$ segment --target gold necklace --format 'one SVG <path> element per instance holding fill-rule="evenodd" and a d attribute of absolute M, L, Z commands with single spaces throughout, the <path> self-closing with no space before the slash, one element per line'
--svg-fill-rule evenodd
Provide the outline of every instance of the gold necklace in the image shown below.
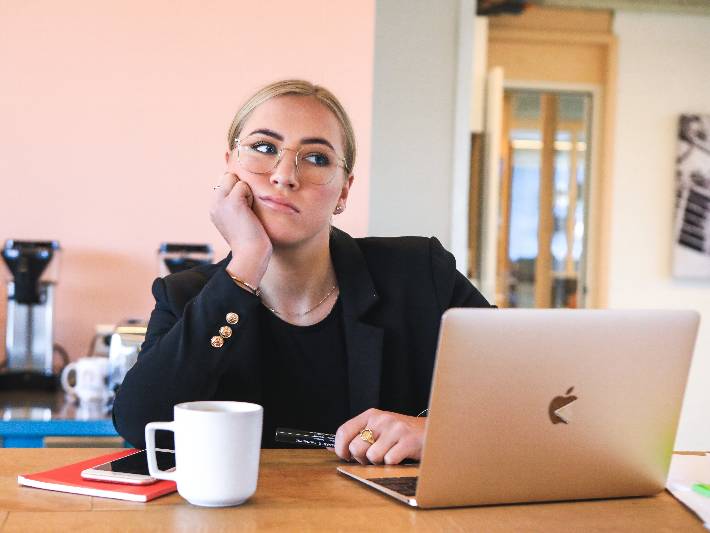
<path fill-rule="evenodd" d="M 317 303 L 309 309 L 304 312 L 300 313 L 285 313 L 277 311 L 275 308 L 269 306 L 262 298 L 261 301 L 264 306 L 275 315 L 280 316 L 286 315 L 289 316 L 296 316 L 301 317 L 306 315 L 312 312 L 327 300 L 333 293 L 337 288 L 337 284 L 332 287 L 324 297 Z"/>

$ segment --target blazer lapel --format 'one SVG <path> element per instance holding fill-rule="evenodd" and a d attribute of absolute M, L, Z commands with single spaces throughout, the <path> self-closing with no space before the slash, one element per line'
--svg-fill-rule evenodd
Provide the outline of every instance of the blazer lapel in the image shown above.
<path fill-rule="evenodd" d="M 363 320 L 363 316 L 379 299 L 362 253 L 355 240 L 346 233 L 333 227 L 331 234 L 330 243 L 331 255 L 340 290 L 343 311 L 348 373 L 350 409 L 352 417 L 379 404 L 382 363 L 383 328 L 370 325 Z"/>

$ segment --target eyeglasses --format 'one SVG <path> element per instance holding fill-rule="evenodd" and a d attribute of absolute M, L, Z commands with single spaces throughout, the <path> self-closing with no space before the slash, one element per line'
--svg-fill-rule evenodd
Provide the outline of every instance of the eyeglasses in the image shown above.
<path fill-rule="evenodd" d="M 247 171 L 258 174 L 265 174 L 273 172 L 280 162 L 285 151 L 295 151 L 296 176 L 300 179 L 316 185 L 325 185 L 331 182 L 337 174 L 339 166 L 346 169 L 345 159 L 328 147 L 323 145 L 313 146 L 304 146 L 296 150 L 284 147 L 278 142 L 266 136 L 255 135 L 242 139 L 236 139 L 237 160 L 242 164 Z"/>

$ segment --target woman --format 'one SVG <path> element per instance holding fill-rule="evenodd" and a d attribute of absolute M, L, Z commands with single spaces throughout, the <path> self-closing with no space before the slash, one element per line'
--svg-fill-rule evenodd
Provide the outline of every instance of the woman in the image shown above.
<path fill-rule="evenodd" d="M 250 401 L 264 405 L 263 447 L 273 447 L 276 426 L 336 433 L 335 451 L 341 459 L 390 464 L 420 458 L 425 419 L 418 415 L 427 408 L 440 317 L 448 307 L 488 307 L 487 301 L 455 268 L 454 258 L 436 240 L 416 237 L 355 239 L 331 226 L 331 218 L 346 209 L 356 151 L 352 124 L 338 100 L 328 90 L 297 79 L 273 83 L 257 92 L 236 114 L 228 135 L 226 171 L 215 188 L 210 216 L 232 251 L 222 262 L 157 279 L 152 286 L 156 302 L 138 361 L 127 375 L 114 403 L 114 422 L 119 433 L 135 446 L 144 447 L 144 425 L 150 421 L 171 419 L 175 403 L 205 399 Z"/>

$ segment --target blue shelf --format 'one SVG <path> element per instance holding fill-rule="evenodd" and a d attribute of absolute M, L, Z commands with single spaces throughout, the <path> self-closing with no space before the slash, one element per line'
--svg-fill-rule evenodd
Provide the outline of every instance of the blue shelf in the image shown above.
<path fill-rule="evenodd" d="M 102 420 L 20 420 L 0 421 L 0 437 L 2 437 L 2 446 L 7 448 L 12 447 L 43 447 L 45 436 L 67 436 L 114 437 L 118 436 L 111 419 Z"/>

